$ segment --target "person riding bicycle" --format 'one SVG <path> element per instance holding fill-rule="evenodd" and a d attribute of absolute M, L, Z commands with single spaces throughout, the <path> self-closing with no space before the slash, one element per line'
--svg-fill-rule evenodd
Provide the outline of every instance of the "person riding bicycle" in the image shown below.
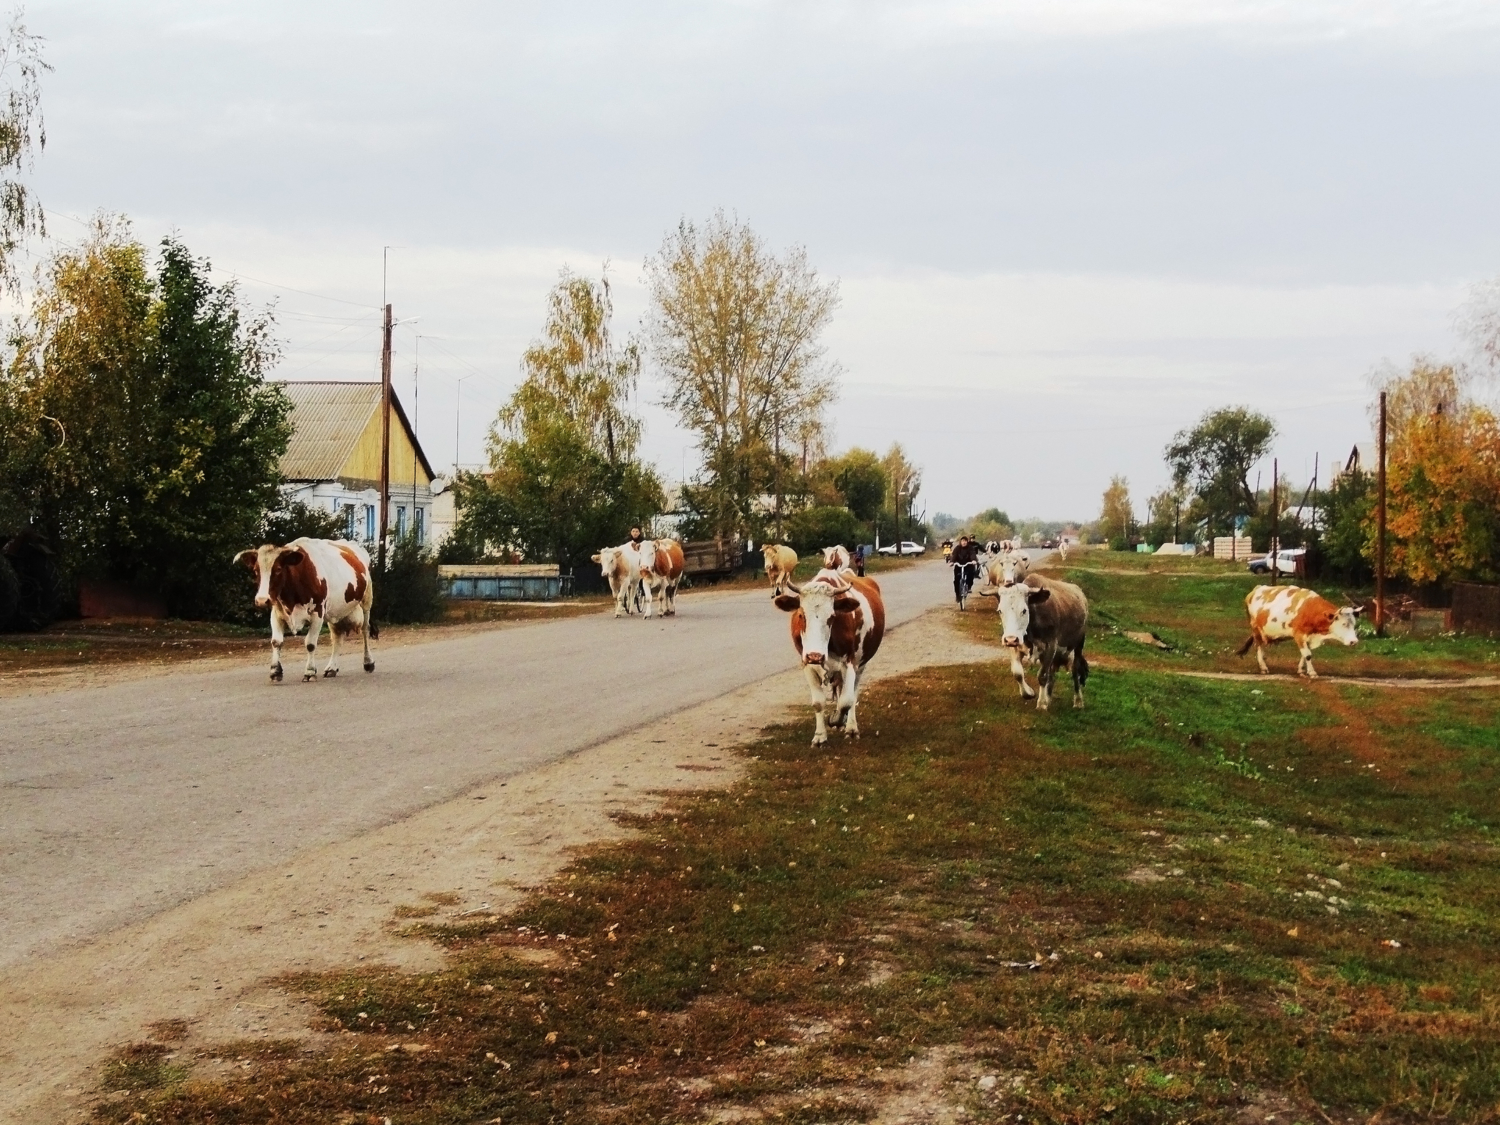
<path fill-rule="evenodd" d="M 941 545 L 943 557 L 945 562 L 950 560 L 954 544 L 951 540 L 945 539 Z"/>
<path fill-rule="evenodd" d="M 972 587 L 978 572 L 978 546 L 966 535 L 961 535 L 949 558 L 953 571 L 954 588 L 956 601 L 962 607 L 966 597 Z"/>

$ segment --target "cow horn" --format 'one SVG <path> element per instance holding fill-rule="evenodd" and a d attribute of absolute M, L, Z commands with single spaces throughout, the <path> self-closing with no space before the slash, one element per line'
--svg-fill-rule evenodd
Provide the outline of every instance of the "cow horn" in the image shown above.
<path fill-rule="evenodd" d="M 789 579 L 785 583 L 785 588 L 799 595 L 802 593 L 802 588 Z"/>

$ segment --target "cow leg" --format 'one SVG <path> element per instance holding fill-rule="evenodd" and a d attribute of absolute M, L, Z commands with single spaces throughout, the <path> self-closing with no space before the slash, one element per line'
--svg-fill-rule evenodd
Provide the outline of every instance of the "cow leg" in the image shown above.
<path fill-rule="evenodd" d="M 1261 635 L 1257 634 L 1253 638 L 1256 645 L 1256 652 L 1259 669 L 1262 674 L 1269 674 L 1269 669 L 1264 654 L 1266 642 Z"/>
<path fill-rule="evenodd" d="M 666 595 L 666 607 L 665 614 L 675 616 L 677 611 L 676 608 L 677 581 L 670 581 L 667 586 Z"/>
<path fill-rule="evenodd" d="M 1011 671 L 1020 688 L 1020 695 L 1023 700 L 1035 697 L 1036 693 L 1028 684 L 1025 677 L 1025 669 L 1020 649 L 1011 649 Z"/>
<path fill-rule="evenodd" d="M 1072 675 L 1074 690 L 1074 707 L 1080 709 L 1084 707 L 1084 688 L 1089 672 L 1089 667 L 1083 653 L 1083 646 L 1081 642 L 1073 654 L 1072 667 Z"/>
<path fill-rule="evenodd" d="M 812 742 L 814 746 L 825 744 L 829 741 L 825 714 L 827 699 L 827 689 L 822 671 L 814 665 L 805 665 L 804 669 L 808 683 L 815 719 L 815 730 Z"/>
<path fill-rule="evenodd" d="M 369 614 L 367 609 L 362 615 L 360 628 L 363 642 L 363 668 L 368 673 L 372 673 L 375 666 L 370 650 L 369 619 Z"/>
<path fill-rule="evenodd" d="M 1311 660 L 1313 650 L 1308 638 L 1303 637 L 1295 639 L 1298 645 L 1300 657 L 1299 661 L 1298 672 L 1310 678 L 1319 678 Z"/>
<path fill-rule="evenodd" d="M 307 660 L 303 675 L 304 682 L 315 679 L 317 675 L 315 663 L 315 655 L 323 624 L 323 618 L 321 614 L 315 612 L 310 615 L 306 644 Z"/>
<path fill-rule="evenodd" d="M 270 617 L 272 655 L 270 669 L 270 679 L 274 682 L 280 682 L 283 678 L 283 668 L 281 660 L 281 652 L 285 637 L 284 623 L 278 610 L 273 608 Z"/>
<path fill-rule="evenodd" d="M 1037 709 L 1046 710 L 1050 709 L 1050 700 L 1056 672 L 1056 660 L 1055 655 L 1050 649 L 1043 652 L 1038 673 Z"/>
<path fill-rule="evenodd" d="M 340 627 L 344 622 L 337 623 L 330 621 L 328 627 L 330 638 L 330 652 L 329 659 L 325 667 L 323 674 L 325 678 L 332 678 L 337 676 L 339 669 L 339 659 Z"/>
<path fill-rule="evenodd" d="M 860 674 L 860 670 L 851 666 L 846 672 L 842 696 L 840 703 L 843 716 L 842 727 L 846 738 L 859 738 L 860 734 L 857 719 L 857 700 Z"/>
<path fill-rule="evenodd" d="M 654 599 L 654 594 L 653 583 L 643 580 L 641 583 L 641 589 L 644 600 L 644 618 L 649 620 L 652 616 Z"/>

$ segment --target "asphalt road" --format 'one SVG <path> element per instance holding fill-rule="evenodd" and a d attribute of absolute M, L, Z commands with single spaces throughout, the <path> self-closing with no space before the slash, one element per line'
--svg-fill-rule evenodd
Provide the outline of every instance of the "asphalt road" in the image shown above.
<path fill-rule="evenodd" d="M 442 802 L 479 783 L 519 773 L 792 666 L 787 619 L 759 592 L 683 596 L 676 619 L 620 620 L 604 614 L 455 637 L 378 652 L 376 673 L 363 675 L 355 656 L 338 679 L 301 683 L 294 654 L 284 684 L 267 682 L 267 656 L 233 669 L 180 670 L 130 682 L 0 698 L 0 967 L 35 958 L 146 918 L 313 847 L 348 838 Z M 880 577 L 891 628 L 952 599 L 948 568 L 930 563 Z"/>

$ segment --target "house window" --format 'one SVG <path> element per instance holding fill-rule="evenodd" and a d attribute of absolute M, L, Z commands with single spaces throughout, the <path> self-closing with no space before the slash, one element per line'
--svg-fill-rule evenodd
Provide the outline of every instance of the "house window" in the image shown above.
<path fill-rule="evenodd" d="M 407 510 L 405 505 L 397 505 L 396 531 L 396 535 L 399 539 L 406 534 L 407 520 Z"/>
<path fill-rule="evenodd" d="M 376 537 L 376 507 L 368 504 L 365 508 L 365 540 L 372 543 Z"/>
<path fill-rule="evenodd" d="M 355 535 L 356 523 L 355 506 L 352 504 L 346 504 L 342 506 L 342 514 L 344 522 L 344 535 L 346 539 L 353 539 Z"/>
<path fill-rule="evenodd" d="M 419 506 L 414 508 L 414 526 L 415 538 L 418 544 L 424 543 L 424 534 L 425 530 L 424 525 L 424 509 Z"/>

